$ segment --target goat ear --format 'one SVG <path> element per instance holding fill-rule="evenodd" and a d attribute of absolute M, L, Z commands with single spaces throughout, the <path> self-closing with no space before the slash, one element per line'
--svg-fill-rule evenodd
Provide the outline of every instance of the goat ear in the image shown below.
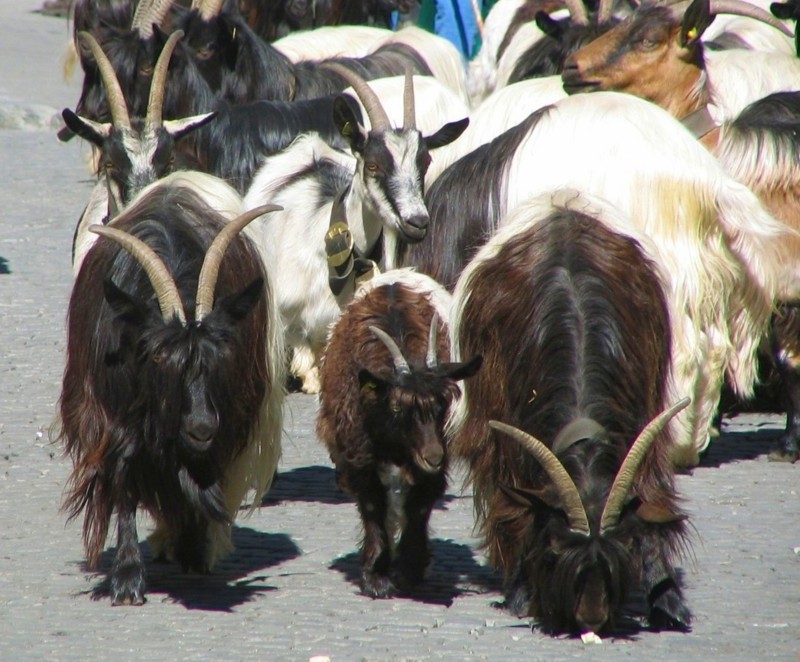
<path fill-rule="evenodd" d="M 694 0 L 684 14 L 682 21 L 679 39 L 681 47 L 688 47 L 694 45 L 713 21 L 716 15 L 711 13 L 709 0 Z"/>
<path fill-rule="evenodd" d="M 455 381 L 466 379 L 475 375 L 482 365 L 483 357 L 480 355 L 476 355 L 467 362 L 457 363 L 444 363 L 440 367 L 444 375 Z"/>
<path fill-rule="evenodd" d="M 784 20 L 794 19 L 795 3 L 791 2 L 784 2 L 782 3 L 776 2 L 771 3 L 769 8 L 771 13 L 777 18 Z"/>
<path fill-rule="evenodd" d="M 366 369 L 360 369 L 358 375 L 360 391 L 366 393 L 382 389 L 386 384 L 385 380 Z"/>
<path fill-rule="evenodd" d="M 554 503 L 548 495 L 547 489 L 539 490 L 533 490 L 514 487 L 500 483 L 498 487 L 510 500 L 526 508 L 532 509 L 539 508 L 543 505 L 548 508 L 555 509 L 560 509 L 560 503 Z"/>
<path fill-rule="evenodd" d="M 538 11 L 535 16 L 534 19 L 537 26 L 544 34 L 560 42 L 561 41 L 565 30 L 562 23 L 550 17 L 550 15 L 543 11 Z"/>
<path fill-rule="evenodd" d="M 257 278 L 244 289 L 240 292 L 223 297 L 218 300 L 208 317 L 224 315 L 229 319 L 235 323 L 244 319 L 257 304 L 262 294 L 264 286 L 264 278 Z"/>
<path fill-rule="evenodd" d="M 140 325 L 147 319 L 148 311 L 146 304 L 137 298 L 130 295 L 114 284 L 109 277 L 104 282 L 104 296 L 112 311 L 116 317 L 126 323 L 134 325 Z"/>
<path fill-rule="evenodd" d="M 215 118 L 217 114 L 216 112 L 211 112 L 185 118 L 180 120 L 168 120 L 163 123 L 164 128 L 171 137 L 176 141 L 193 131 L 207 124 Z"/>
<path fill-rule="evenodd" d="M 112 123 L 98 123 L 88 119 L 79 116 L 69 109 L 62 110 L 62 116 L 68 128 L 74 133 L 98 147 L 102 148 L 105 141 L 109 135 L 112 128 Z"/>
<path fill-rule="evenodd" d="M 343 94 L 336 97 L 333 104 L 333 115 L 334 123 L 338 131 L 349 143 L 353 151 L 360 152 L 363 150 L 366 140 L 366 132 L 362 123 L 360 115 L 353 106 L 353 101 L 351 97 Z"/>
<path fill-rule="evenodd" d="M 662 524 L 680 521 L 686 519 L 686 514 L 676 512 L 670 508 L 656 504 L 650 504 L 646 502 L 639 502 L 635 509 L 636 515 L 645 522 L 656 524 Z"/>
<path fill-rule="evenodd" d="M 469 124 L 469 118 L 463 118 L 463 119 L 446 124 L 432 135 L 424 138 L 425 144 L 429 150 L 444 146 L 454 141 L 462 134 Z"/>

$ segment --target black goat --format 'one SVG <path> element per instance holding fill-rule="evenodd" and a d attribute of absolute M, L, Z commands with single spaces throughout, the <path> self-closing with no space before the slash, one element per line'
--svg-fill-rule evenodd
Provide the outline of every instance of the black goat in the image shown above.
<path fill-rule="evenodd" d="M 448 460 L 441 433 L 447 409 L 459 392 L 456 382 L 474 374 L 480 365 L 480 358 L 466 363 L 439 363 L 439 357 L 449 356 L 449 345 L 436 313 L 431 293 L 442 290 L 432 280 L 411 274 L 415 281 L 382 282 L 353 300 L 333 328 L 321 371 L 320 407 L 317 424 L 318 435 L 327 448 L 336 467 L 338 484 L 356 498 L 363 525 L 361 592 L 373 598 L 384 598 L 418 584 L 423 578 L 429 560 L 428 525 L 431 510 L 446 489 Z M 428 281 L 427 292 L 420 284 Z"/>
<path fill-rule="evenodd" d="M 118 546 L 109 578 L 113 604 L 143 604 L 145 588 L 145 571 L 137 539 L 136 512 L 140 506 L 154 517 L 158 526 L 151 539 L 156 558 L 174 557 L 185 570 L 207 572 L 219 558 L 231 550 L 231 525 L 248 490 L 255 489 L 258 497 L 270 484 L 280 452 L 283 353 L 264 270 L 256 247 L 237 233 L 251 220 L 274 206 L 251 211 L 230 222 L 213 211 L 190 188 L 162 186 L 147 191 L 109 226 L 95 226 L 95 231 L 114 241 L 98 241 L 87 256 L 78 275 L 69 304 L 67 358 L 60 401 L 61 438 L 74 464 L 64 504 L 71 519 L 84 512 L 83 536 L 89 568 L 97 568 L 113 512 L 117 514 Z"/>

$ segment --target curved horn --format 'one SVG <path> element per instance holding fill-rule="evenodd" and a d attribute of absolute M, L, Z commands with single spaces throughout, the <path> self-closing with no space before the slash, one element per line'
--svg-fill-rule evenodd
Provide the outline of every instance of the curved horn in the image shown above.
<path fill-rule="evenodd" d="M 413 72 L 410 68 L 406 68 L 405 75 L 404 98 L 404 110 L 403 129 L 416 129 L 416 121 L 415 100 L 413 76 Z"/>
<path fill-rule="evenodd" d="M 91 50 L 96 62 L 105 86 L 110 110 L 113 127 L 131 129 L 131 124 L 127 106 L 123 93 L 115 72 L 111 63 L 96 40 L 89 32 L 81 31 L 78 36 Z"/>
<path fill-rule="evenodd" d="M 590 535 L 590 528 L 587 515 L 579 493 L 571 477 L 555 454 L 540 441 L 529 434 L 515 427 L 491 419 L 488 424 L 491 428 L 503 433 L 516 440 L 538 460 L 559 492 L 564 505 L 564 510 L 571 529 L 576 532 L 586 535 Z"/>
<path fill-rule="evenodd" d="M 151 126 L 160 126 L 162 123 L 162 111 L 166 88 L 169 63 L 178 41 L 183 37 L 184 33 L 182 30 L 177 30 L 170 35 L 161 52 L 157 60 L 152 78 L 146 118 L 146 123 Z"/>
<path fill-rule="evenodd" d="M 426 366 L 429 368 L 434 368 L 438 364 L 437 353 L 437 342 L 439 317 L 437 312 L 434 312 L 431 320 L 431 324 L 429 332 L 427 356 L 426 357 Z"/>
<path fill-rule="evenodd" d="M 131 30 L 137 30 L 142 38 L 149 39 L 153 33 L 152 24 L 161 25 L 166 15 L 169 11 L 172 5 L 173 0 L 141 0 L 138 5 L 134 14 L 131 26 Z"/>
<path fill-rule="evenodd" d="M 721 14 L 728 14 L 745 16 L 765 23 L 779 30 L 789 37 L 794 38 L 794 32 L 773 15 L 761 8 L 741 0 L 710 0 L 710 12 L 712 15 Z"/>
<path fill-rule="evenodd" d="M 676 403 L 654 418 L 640 433 L 628 452 L 615 478 L 606 501 L 601 518 L 600 527 L 601 534 L 607 529 L 617 524 L 626 498 L 630 490 L 639 467 L 652 443 L 670 420 L 690 404 L 691 399 L 686 397 Z"/>
<path fill-rule="evenodd" d="M 393 359 L 395 368 L 399 374 L 410 374 L 411 371 L 408 363 L 395 341 L 383 330 L 374 326 L 368 326 L 369 330 L 387 347 Z"/>
<path fill-rule="evenodd" d="M 113 227 L 94 224 L 89 227 L 90 231 L 113 240 L 130 253 L 142 267 L 147 275 L 155 291 L 164 321 L 169 322 L 173 317 L 177 317 L 182 324 L 186 325 L 186 319 L 177 286 L 166 266 L 159 256 L 142 240 L 128 233 Z"/>
<path fill-rule="evenodd" d="M 340 64 L 335 62 L 329 62 L 324 64 L 325 67 L 331 69 L 347 81 L 354 90 L 363 104 L 371 124 L 372 130 L 377 131 L 384 131 L 390 129 L 391 125 L 388 116 L 377 95 L 367 83 L 365 80 L 352 71 Z"/>
<path fill-rule="evenodd" d="M 613 0 L 600 0 L 598 4 L 596 16 L 596 24 L 599 26 L 606 24 L 610 21 L 613 11 Z M 588 17 L 587 19 L 587 25 L 588 23 Z"/>
<path fill-rule="evenodd" d="M 221 13 L 224 4 L 224 0 L 193 0 L 191 7 L 191 9 L 196 9 L 203 20 L 208 21 Z"/>
<path fill-rule="evenodd" d="M 587 10 L 582 0 L 563 0 L 569 12 L 572 23 L 577 25 L 585 26 L 589 24 L 589 18 Z M 598 9 L 598 17 L 601 12 L 602 6 L 612 4 L 607 0 L 601 0 Z"/>
<path fill-rule="evenodd" d="M 195 320 L 199 322 L 213 309 L 214 293 L 222 259 L 233 238 L 250 222 L 267 213 L 284 209 L 280 205 L 263 205 L 247 211 L 225 225 L 207 250 L 199 276 L 196 303 Z"/>

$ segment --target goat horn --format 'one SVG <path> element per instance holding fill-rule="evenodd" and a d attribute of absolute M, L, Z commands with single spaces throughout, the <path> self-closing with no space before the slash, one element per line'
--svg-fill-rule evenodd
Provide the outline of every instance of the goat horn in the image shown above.
<path fill-rule="evenodd" d="M 403 129 L 416 129 L 415 93 L 414 89 L 413 72 L 409 67 L 405 72 L 404 101 L 404 110 Z"/>
<path fill-rule="evenodd" d="M 563 0 L 569 12 L 572 23 L 576 25 L 586 26 L 589 22 L 588 12 L 582 0 Z M 601 0 L 601 5 L 610 3 L 605 3 Z M 600 12 L 600 7 L 598 7 L 598 15 Z"/>
<path fill-rule="evenodd" d="M 199 276 L 196 303 L 195 320 L 199 322 L 213 309 L 214 293 L 221 263 L 227 249 L 234 238 L 244 227 L 257 218 L 267 213 L 282 210 L 282 206 L 271 204 L 257 207 L 247 211 L 225 225 L 207 250 Z"/>
<path fill-rule="evenodd" d="M 161 25 L 165 17 L 172 5 L 173 0 L 141 0 L 135 11 L 131 26 L 131 30 L 137 30 L 142 38 L 149 39 L 153 33 L 152 24 Z"/>
<path fill-rule="evenodd" d="M 354 90 L 363 104 L 371 124 L 372 130 L 377 131 L 384 131 L 390 129 L 391 125 L 388 116 L 377 95 L 362 77 L 340 64 L 335 62 L 329 62 L 324 64 L 325 67 L 331 69 L 347 81 Z"/>
<path fill-rule="evenodd" d="M 176 316 L 185 327 L 186 319 L 177 286 L 166 266 L 159 256 L 145 242 L 129 233 L 116 228 L 97 224 L 93 224 L 88 229 L 99 235 L 107 237 L 115 241 L 132 255 L 145 271 L 152 285 L 158 300 L 163 319 L 166 323 Z"/>
<path fill-rule="evenodd" d="M 394 339 L 381 329 L 374 326 L 368 326 L 369 330 L 387 347 L 393 359 L 395 368 L 399 374 L 410 374 L 411 371 L 408 363 Z"/>
<path fill-rule="evenodd" d="M 596 16 L 596 25 L 601 26 L 609 22 L 612 16 L 614 0 L 599 0 Z M 588 23 L 588 17 L 587 19 L 587 25 Z"/>
<path fill-rule="evenodd" d="M 587 515 L 579 493 L 574 482 L 556 455 L 539 440 L 527 433 L 515 427 L 490 419 L 489 426 L 493 429 L 503 433 L 516 440 L 538 460 L 559 492 L 564 505 L 564 510 L 570 527 L 573 531 L 586 535 L 590 535 L 590 528 Z"/>
<path fill-rule="evenodd" d="M 770 13 L 759 7 L 740 0 L 711 0 L 709 10 L 712 15 L 721 14 L 726 14 L 739 15 L 752 18 L 767 24 L 781 31 L 786 35 L 793 38 L 795 33 L 785 25 L 778 19 Z"/>
<path fill-rule="evenodd" d="M 437 312 L 434 312 L 431 320 L 431 324 L 429 332 L 427 356 L 426 357 L 426 366 L 429 368 L 433 368 L 438 364 L 437 353 L 437 342 L 439 317 Z"/>
<path fill-rule="evenodd" d="M 628 452 L 615 478 L 606 501 L 601 517 L 600 528 L 601 533 L 617 524 L 626 498 L 631 488 L 637 472 L 648 450 L 657 436 L 671 419 L 690 404 L 691 399 L 686 397 L 676 403 L 654 418 L 640 433 Z"/>
<path fill-rule="evenodd" d="M 101 75 L 105 87 L 112 119 L 112 123 L 115 128 L 131 129 L 131 124 L 127 106 L 123 93 L 112 64 L 96 40 L 89 32 L 82 31 L 77 35 L 91 50 Z"/>
<path fill-rule="evenodd" d="M 177 43 L 184 35 L 183 30 L 177 30 L 170 35 L 157 60 L 152 78 L 146 118 L 146 123 L 152 126 L 161 126 L 163 105 L 165 96 L 169 64 Z"/>
<path fill-rule="evenodd" d="M 191 9 L 196 9 L 203 20 L 207 21 L 217 16 L 221 13 L 224 2 L 224 0 L 193 0 L 191 7 Z"/>

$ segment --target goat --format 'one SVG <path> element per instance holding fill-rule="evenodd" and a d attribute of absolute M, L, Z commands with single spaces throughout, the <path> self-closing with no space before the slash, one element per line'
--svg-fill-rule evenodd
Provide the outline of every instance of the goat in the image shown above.
<path fill-rule="evenodd" d="M 84 512 L 83 537 L 89 568 L 97 568 L 113 512 L 117 515 L 118 545 L 109 580 L 113 604 L 142 604 L 145 599 L 145 571 L 137 540 L 136 513 L 140 507 L 155 517 L 158 526 L 150 539 L 155 558 L 175 558 L 185 570 L 206 572 L 231 549 L 231 525 L 248 490 L 255 489 L 257 499 L 270 484 L 280 455 L 283 390 L 283 352 L 269 284 L 255 246 L 237 234 L 245 224 L 271 208 L 253 210 L 228 223 L 188 188 L 159 186 L 136 200 L 110 226 L 94 226 L 92 230 L 114 241 L 98 241 L 87 255 L 75 282 L 68 310 L 67 359 L 59 403 L 62 441 L 74 464 L 63 506 L 71 519 Z"/>
<path fill-rule="evenodd" d="M 692 620 L 670 557 L 686 546 L 686 517 L 680 509 L 669 458 L 673 435 L 666 424 L 689 403 L 687 397 L 668 407 L 676 390 L 671 382 L 670 339 L 678 320 L 672 320 L 664 283 L 667 275 L 650 255 L 659 251 L 635 225 L 604 201 L 568 190 L 541 196 L 517 208 L 466 267 L 453 294 L 451 333 L 454 356 L 483 355 L 484 369 L 466 384 L 446 426 L 446 439 L 453 456 L 468 463 L 468 480 L 473 484 L 478 527 L 490 561 L 504 576 L 507 605 L 517 616 L 534 616 L 548 632 L 614 631 L 627 596 L 642 588 L 648 602 L 652 627 L 685 630 Z"/>
<path fill-rule="evenodd" d="M 79 36 L 92 52 L 107 91 L 112 121 L 108 123 L 99 123 L 80 116 L 68 109 L 63 110 L 62 115 L 68 127 L 76 134 L 90 142 L 99 152 L 101 176 L 90 196 L 90 200 L 77 226 L 73 242 L 73 269 L 77 274 L 85 253 L 95 240 L 87 229 L 94 224 L 104 224 L 129 202 L 143 187 L 170 173 L 175 167 L 175 143 L 214 118 L 213 114 L 204 114 L 177 120 L 162 121 L 162 110 L 164 93 L 170 57 L 182 33 L 174 32 L 161 54 L 154 70 L 146 116 L 131 118 L 121 88 L 108 59 L 99 44 L 90 33 L 82 32 Z"/>
<path fill-rule="evenodd" d="M 393 128 L 386 110 L 367 82 L 341 68 L 339 74 L 347 77 L 364 106 L 371 128 L 362 125 L 348 104 L 340 102 L 334 104 L 335 122 L 349 143 L 353 156 L 333 149 L 313 135 L 303 137 L 283 153 L 271 158 L 259 172 L 245 197 L 246 208 L 269 202 L 285 207 L 286 212 L 272 215 L 260 226 L 266 263 L 274 265 L 278 276 L 276 293 L 287 334 L 287 342 L 293 350 L 292 373 L 301 378 L 305 392 L 318 391 L 317 364 L 329 326 L 340 314 L 340 306 L 329 287 L 325 237 L 330 226 L 335 197 L 343 191 L 343 212 L 356 252 L 362 257 L 374 257 L 382 269 L 392 269 L 392 260 L 379 257 L 394 255 L 396 243 L 422 241 L 427 231 L 428 213 L 423 201 L 423 179 L 431 158 L 430 151 L 455 139 L 463 130 L 469 120 L 463 119 L 438 126 L 433 135 L 425 135 L 417 128 L 414 77 L 406 76 L 402 128 Z"/>
<path fill-rule="evenodd" d="M 433 184 L 425 196 L 431 219 L 425 242 L 409 247 L 393 261 L 397 266 L 413 266 L 447 286 L 452 283 L 478 248 L 498 230 L 508 212 L 535 195 L 565 187 L 607 199 L 646 230 L 661 249 L 661 260 L 670 276 L 668 293 L 684 323 L 678 325 L 673 347 L 674 373 L 681 383 L 681 392 L 692 395 L 692 407 L 675 421 L 680 427 L 672 457 L 678 465 L 695 465 L 710 439 L 710 426 L 725 373 L 738 395 L 749 396 L 756 379 L 756 351 L 767 327 L 778 282 L 788 274 L 786 265 L 775 259 L 788 232 L 786 226 L 770 216 L 753 193 L 725 173 L 717 160 L 663 109 L 628 94 L 599 92 L 571 96 L 532 114 L 527 120 L 453 163 Z"/>
<path fill-rule="evenodd" d="M 356 294 L 332 328 L 321 369 L 320 407 L 317 420 L 317 433 L 334 463 L 339 486 L 355 498 L 363 526 L 361 592 L 373 598 L 385 598 L 421 583 L 430 558 L 428 524 L 432 508 L 444 494 L 447 483 L 448 456 L 442 440 L 442 428 L 448 408 L 459 393 L 457 382 L 474 374 L 480 366 L 480 358 L 464 363 L 443 363 L 450 358 L 444 320 L 449 311 L 440 302 L 449 303 L 449 296 L 432 280 L 406 271 L 382 273 Z"/>
<path fill-rule="evenodd" d="M 568 57 L 562 73 L 565 90 L 570 93 L 598 90 L 616 90 L 639 96 L 663 107 L 676 117 L 683 119 L 704 138 L 705 144 L 713 147 L 718 136 L 715 126 L 739 113 L 747 104 L 772 92 L 800 87 L 800 62 L 794 57 L 773 52 L 763 52 L 741 49 L 714 50 L 704 47 L 700 37 L 718 13 L 732 13 L 752 17 L 792 37 L 791 31 L 775 17 L 758 7 L 734 0 L 695 0 L 685 12 L 662 5 L 643 4 L 634 14 L 616 27 Z"/>

